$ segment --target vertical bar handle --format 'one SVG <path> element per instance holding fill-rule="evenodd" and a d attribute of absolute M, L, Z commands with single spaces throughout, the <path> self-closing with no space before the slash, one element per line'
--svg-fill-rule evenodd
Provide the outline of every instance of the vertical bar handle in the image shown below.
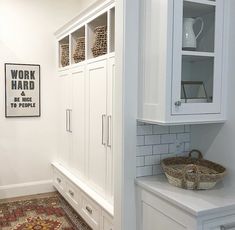
<path fill-rule="evenodd" d="M 107 140 L 107 146 L 111 148 L 112 143 L 111 145 L 112 139 L 112 127 L 111 123 L 112 125 L 111 115 L 109 115 L 108 118 L 108 123 L 107 127 L 108 125 L 107 130 L 108 130 L 107 133 L 108 131 Z"/>
<path fill-rule="evenodd" d="M 106 116 L 104 113 L 102 116 L 102 145 L 104 145 L 105 147 L 106 144 L 104 140 L 104 124 L 105 124 L 104 120 Z"/>
<path fill-rule="evenodd" d="M 66 124 L 66 132 L 69 132 L 69 128 L 68 115 L 69 111 L 70 110 L 66 109 L 66 122 L 65 120 Z"/>
<path fill-rule="evenodd" d="M 69 109 L 69 132 L 72 133 L 72 124 L 71 126 L 72 122 L 72 111 L 73 110 Z"/>

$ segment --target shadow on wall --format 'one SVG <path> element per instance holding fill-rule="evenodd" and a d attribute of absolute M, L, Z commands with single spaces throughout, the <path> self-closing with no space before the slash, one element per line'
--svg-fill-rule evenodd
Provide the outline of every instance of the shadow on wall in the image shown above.
<path fill-rule="evenodd" d="M 235 180 L 234 182 L 235 174 L 235 164 L 234 166 L 235 160 L 235 130 L 230 122 L 228 121 L 224 124 L 218 124 L 196 125 L 192 126 L 192 148 L 200 149 L 204 156 L 204 158 L 218 163 L 226 167 L 228 171 L 228 175 L 226 177 L 224 181 L 225 184 L 235 187 Z"/>

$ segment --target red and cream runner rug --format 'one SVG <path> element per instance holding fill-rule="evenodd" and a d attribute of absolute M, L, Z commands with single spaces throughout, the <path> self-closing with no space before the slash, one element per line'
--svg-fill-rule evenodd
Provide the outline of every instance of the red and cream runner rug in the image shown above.
<path fill-rule="evenodd" d="M 57 193 L 51 193 L 51 194 L 28 197 L 29 198 L 20 198 L 17 200 L 0 200 L 0 230 L 92 230 L 86 223 L 73 209 L 64 199 L 64 198 Z"/>

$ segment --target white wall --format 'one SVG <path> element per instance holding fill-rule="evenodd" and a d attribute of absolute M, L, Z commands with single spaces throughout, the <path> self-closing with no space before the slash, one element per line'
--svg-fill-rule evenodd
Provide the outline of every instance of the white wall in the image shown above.
<path fill-rule="evenodd" d="M 55 39 L 53 34 L 58 28 L 78 14 L 84 7 L 92 2 L 91 0 L 65 0 L 61 1 L 53 0 L 20 0 L 1 0 L 0 3 L 0 198 L 5 196 L 8 189 L 17 184 L 47 180 L 51 179 L 50 163 L 56 154 L 57 150 L 57 134 L 56 129 L 57 115 L 56 111 L 58 102 L 56 96 L 56 62 Z M 5 119 L 4 103 L 4 62 L 18 63 L 32 63 L 41 65 L 41 104 L 42 114 L 40 118 L 11 118 Z"/>
<path fill-rule="evenodd" d="M 225 124 L 209 125 L 200 125 L 192 127 L 192 144 L 194 148 L 198 148 L 202 150 L 205 154 L 205 158 L 218 162 L 224 165 L 228 170 L 228 175 L 225 180 L 225 183 L 229 185 L 235 186 L 235 101 L 235 38 L 235 29 L 234 25 L 235 19 L 234 17 L 235 13 L 235 0 L 230 0 L 230 20 L 229 31 L 230 31 L 228 47 L 229 47 L 228 60 L 229 60 L 228 65 L 228 117 L 227 115 L 228 120 Z"/>

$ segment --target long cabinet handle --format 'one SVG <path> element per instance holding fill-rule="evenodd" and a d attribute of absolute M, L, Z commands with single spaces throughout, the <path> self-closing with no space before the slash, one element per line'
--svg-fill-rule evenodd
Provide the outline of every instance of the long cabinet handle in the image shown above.
<path fill-rule="evenodd" d="M 108 121 L 107 130 L 108 130 L 107 133 L 108 133 L 107 138 L 107 146 L 111 148 L 111 147 L 112 143 L 111 145 L 112 140 L 110 139 L 112 139 L 111 135 L 112 131 L 111 129 L 112 127 L 111 122 L 112 124 L 111 115 L 108 116 L 108 120 L 107 123 Z"/>
<path fill-rule="evenodd" d="M 72 111 L 70 108 L 69 113 L 69 132 L 72 133 L 72 124 L 71 126 L 72 122 Z"/>
<path fill-rule="evenodd" d="M 220 230 L 224 230 L 235 229 L 235 223 L 230 223 L 232 224 L 224 225 L 220 226 Z"/>
<path fill-rule="evenodd" d="M 69 109 L 66 109 L 66 122 L 65 120 L 66 124 L 66 131 L 69 132 L 69 118 L 68 120 L 69 116 Z"/>
<path fill-rule="evenodd" d="M 104 124 L 105 124 L 104 120 L 106 117 L 106 116 L 104 113 L 102 116 L 102 145 L 106 146 L 104 145 L 106 145 L 104 138 Z"/>

